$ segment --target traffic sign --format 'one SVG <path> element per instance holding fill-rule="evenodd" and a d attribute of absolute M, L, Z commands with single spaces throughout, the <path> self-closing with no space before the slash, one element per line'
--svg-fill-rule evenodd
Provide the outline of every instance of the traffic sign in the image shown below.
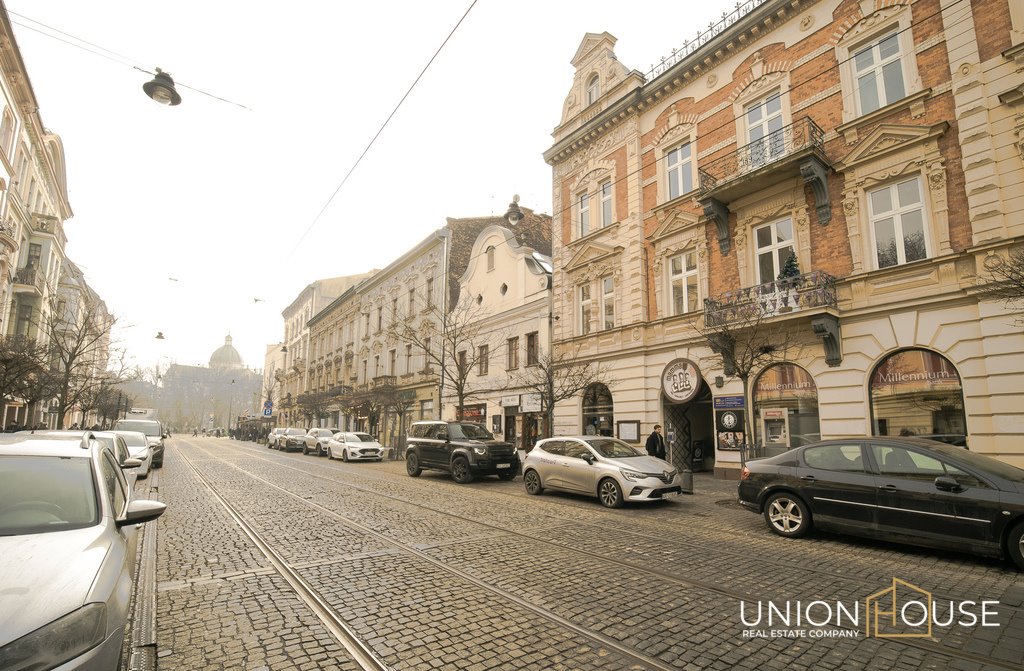
<path fill-rule="evenodd" d="M 273 402 L 270 400 L 266 400 L 263 405 L 263 416 L 268 417 L 272 416 L 273 406 Z"/>

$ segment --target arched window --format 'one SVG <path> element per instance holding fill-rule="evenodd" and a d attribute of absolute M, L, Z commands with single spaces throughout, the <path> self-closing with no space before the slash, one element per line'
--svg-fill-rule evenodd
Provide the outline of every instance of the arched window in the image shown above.
<path fill-rule="evenodd" d="M 583 430 L 584 435 L 591 435 L 614 436 L 614 425 L 613 402 L 612 396 L 607 386 L 599 383 L 593 383 L 584 391 L 582 406 Z"/>
<path fill-rule="evenodd" d="M 773 447 L 782 450 L 821 440 L 816 385 L 811 375 L 800 366 L 790 363 L 780 363 L 766 368 L 757 378 L 753 388 L 753 396 L 755 443 L 764 445 L 769 448 L 769 454 Z"/>
<path fill-rule="evenodd" d="M 13 116 L 9 108 L 5 108 L 3 113 L 2 122 L 0 122 L 0 147 L 9 159 L 11 156 L 13 145 L 13 139 L 14 123 Z"/>
<path fill-rule="evenodd" d="M 942 355 L 923 349 L 908 349 L 896 352 L 884 358 L 875 369 L 870 380 L 870 398 L 873 435 L 894 436 L 922 436 L 966 446 L 966 421 L 961 380 L 954 366 Z"/>
<path fill-rule="evenodd" d="M 489 246 L 486 250 L 486 255 L 487 271 L 491 271 L 494 270 L 495 256 L 495 246 Z"/>
<path fill-rule="evenodd" d="M 600 95 L 600 89 L 599 76 L 595 73 L 588 82 L 586 90 L 586 97 L 588 106 L 596 102 Z"/>

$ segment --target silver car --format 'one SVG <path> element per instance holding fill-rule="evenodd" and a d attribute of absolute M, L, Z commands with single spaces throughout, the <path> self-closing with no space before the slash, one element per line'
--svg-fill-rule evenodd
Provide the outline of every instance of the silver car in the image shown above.
<path fill-rule="evenodd" d="M 684 493 L 692 494 L 692 481 L 685 480 L 675 467 L 663 460 L 649 455 L 615 438 L 595 436 L 549 438 L 539 441 L 526 456 L 523 474 L 527 494 L 538 495 L 546 488 L 596 496 L 604 506 L 614 508 L 621 507 L 624 501 L 654 501 Z"/>
<path fill-rule="evenodd" d="M 381 461 L 383 457 L 383 446 L 370 435 L 362 432 L 338 432 L 328 441 L 327 454 L 331 460 L 340 457 L 343 461 L 358 460 L 372 460 Z"/>
<path fill-rule="evenodd" d="M 15 434 L 0 437 L 0 592 L 3 596 L 3 616 L 0 620 L 0 669 L 117 669 L 131 597 L 138 524 L 156 519 L 166 510 L 163 503 L 132 499 L 132 491 L 111 449 L 88 435 L 77 440 L 60 437 Z M 129 459 L 125 467 L 139 466 L 136 460 Z"/>
<path fill-rule="evenodd" d="M 128 449 L 131 458 L 137 459 L 142 462 L 141 466 L 135 469 L 138 479 L 144 479 L 148 477 L 151 468 L 152 460 L 152 448 L 145 434 L 141 432 L 133 431 L 118 431 L 111 432 L 121 437 L 124 441 Z"/>

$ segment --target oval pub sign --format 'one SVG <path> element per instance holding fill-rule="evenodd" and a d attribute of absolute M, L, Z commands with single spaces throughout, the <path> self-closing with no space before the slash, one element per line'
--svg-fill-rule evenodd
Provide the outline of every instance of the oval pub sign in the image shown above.
<path fill-rule="evenodd" d="M 701 380 L 701 375 L 698 367 L 691 361 L 681 357 L 669 363 L 664 370 L 662 377 L 662 385 L 665 396 L 670 400 L 676 403 L 684 403 L 690 401 L 699 391 Z"/>

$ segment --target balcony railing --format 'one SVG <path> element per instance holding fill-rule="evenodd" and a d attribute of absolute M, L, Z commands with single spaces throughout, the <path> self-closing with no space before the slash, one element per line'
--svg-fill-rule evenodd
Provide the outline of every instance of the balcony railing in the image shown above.
<path fill-rule="evenodd" d="M 716 299 L 704 299 L 705 322 L 708 327 L 737 322 L 753 323 L 763 319 L 818 308 L 837 308 L 836 279 L 823 271 L 815 271 L 794 277 L 769 282 L 724 293 Z"/>
<path fill-rule="evenodd" d="M 374 387 L 390 386 L 394 386 L 396 384 L 397 380 L 396 376 L 390 375 L 384 375 L 373 378 L 372 382 Z"/>
<path fill-rule="evenodd" d="M 807 116 L 798 121 L 775 131 L 765 137 L 743 146 L 738 149 L 707 164 L 699 169 L 700 191 L 702 195 L 731 180 L 770 165 L 805 150 L 815 150 L 824 157 L 823 131 Z"/>
<path fill-rule="evenodd" d="M 43 293 L 45 284 L 45 276 L 38 267 L 32 266 L 27 266 L 17 270 L 15 274 L 14 283 L 29 286 L 34 286 L 41 295 Z"/>

